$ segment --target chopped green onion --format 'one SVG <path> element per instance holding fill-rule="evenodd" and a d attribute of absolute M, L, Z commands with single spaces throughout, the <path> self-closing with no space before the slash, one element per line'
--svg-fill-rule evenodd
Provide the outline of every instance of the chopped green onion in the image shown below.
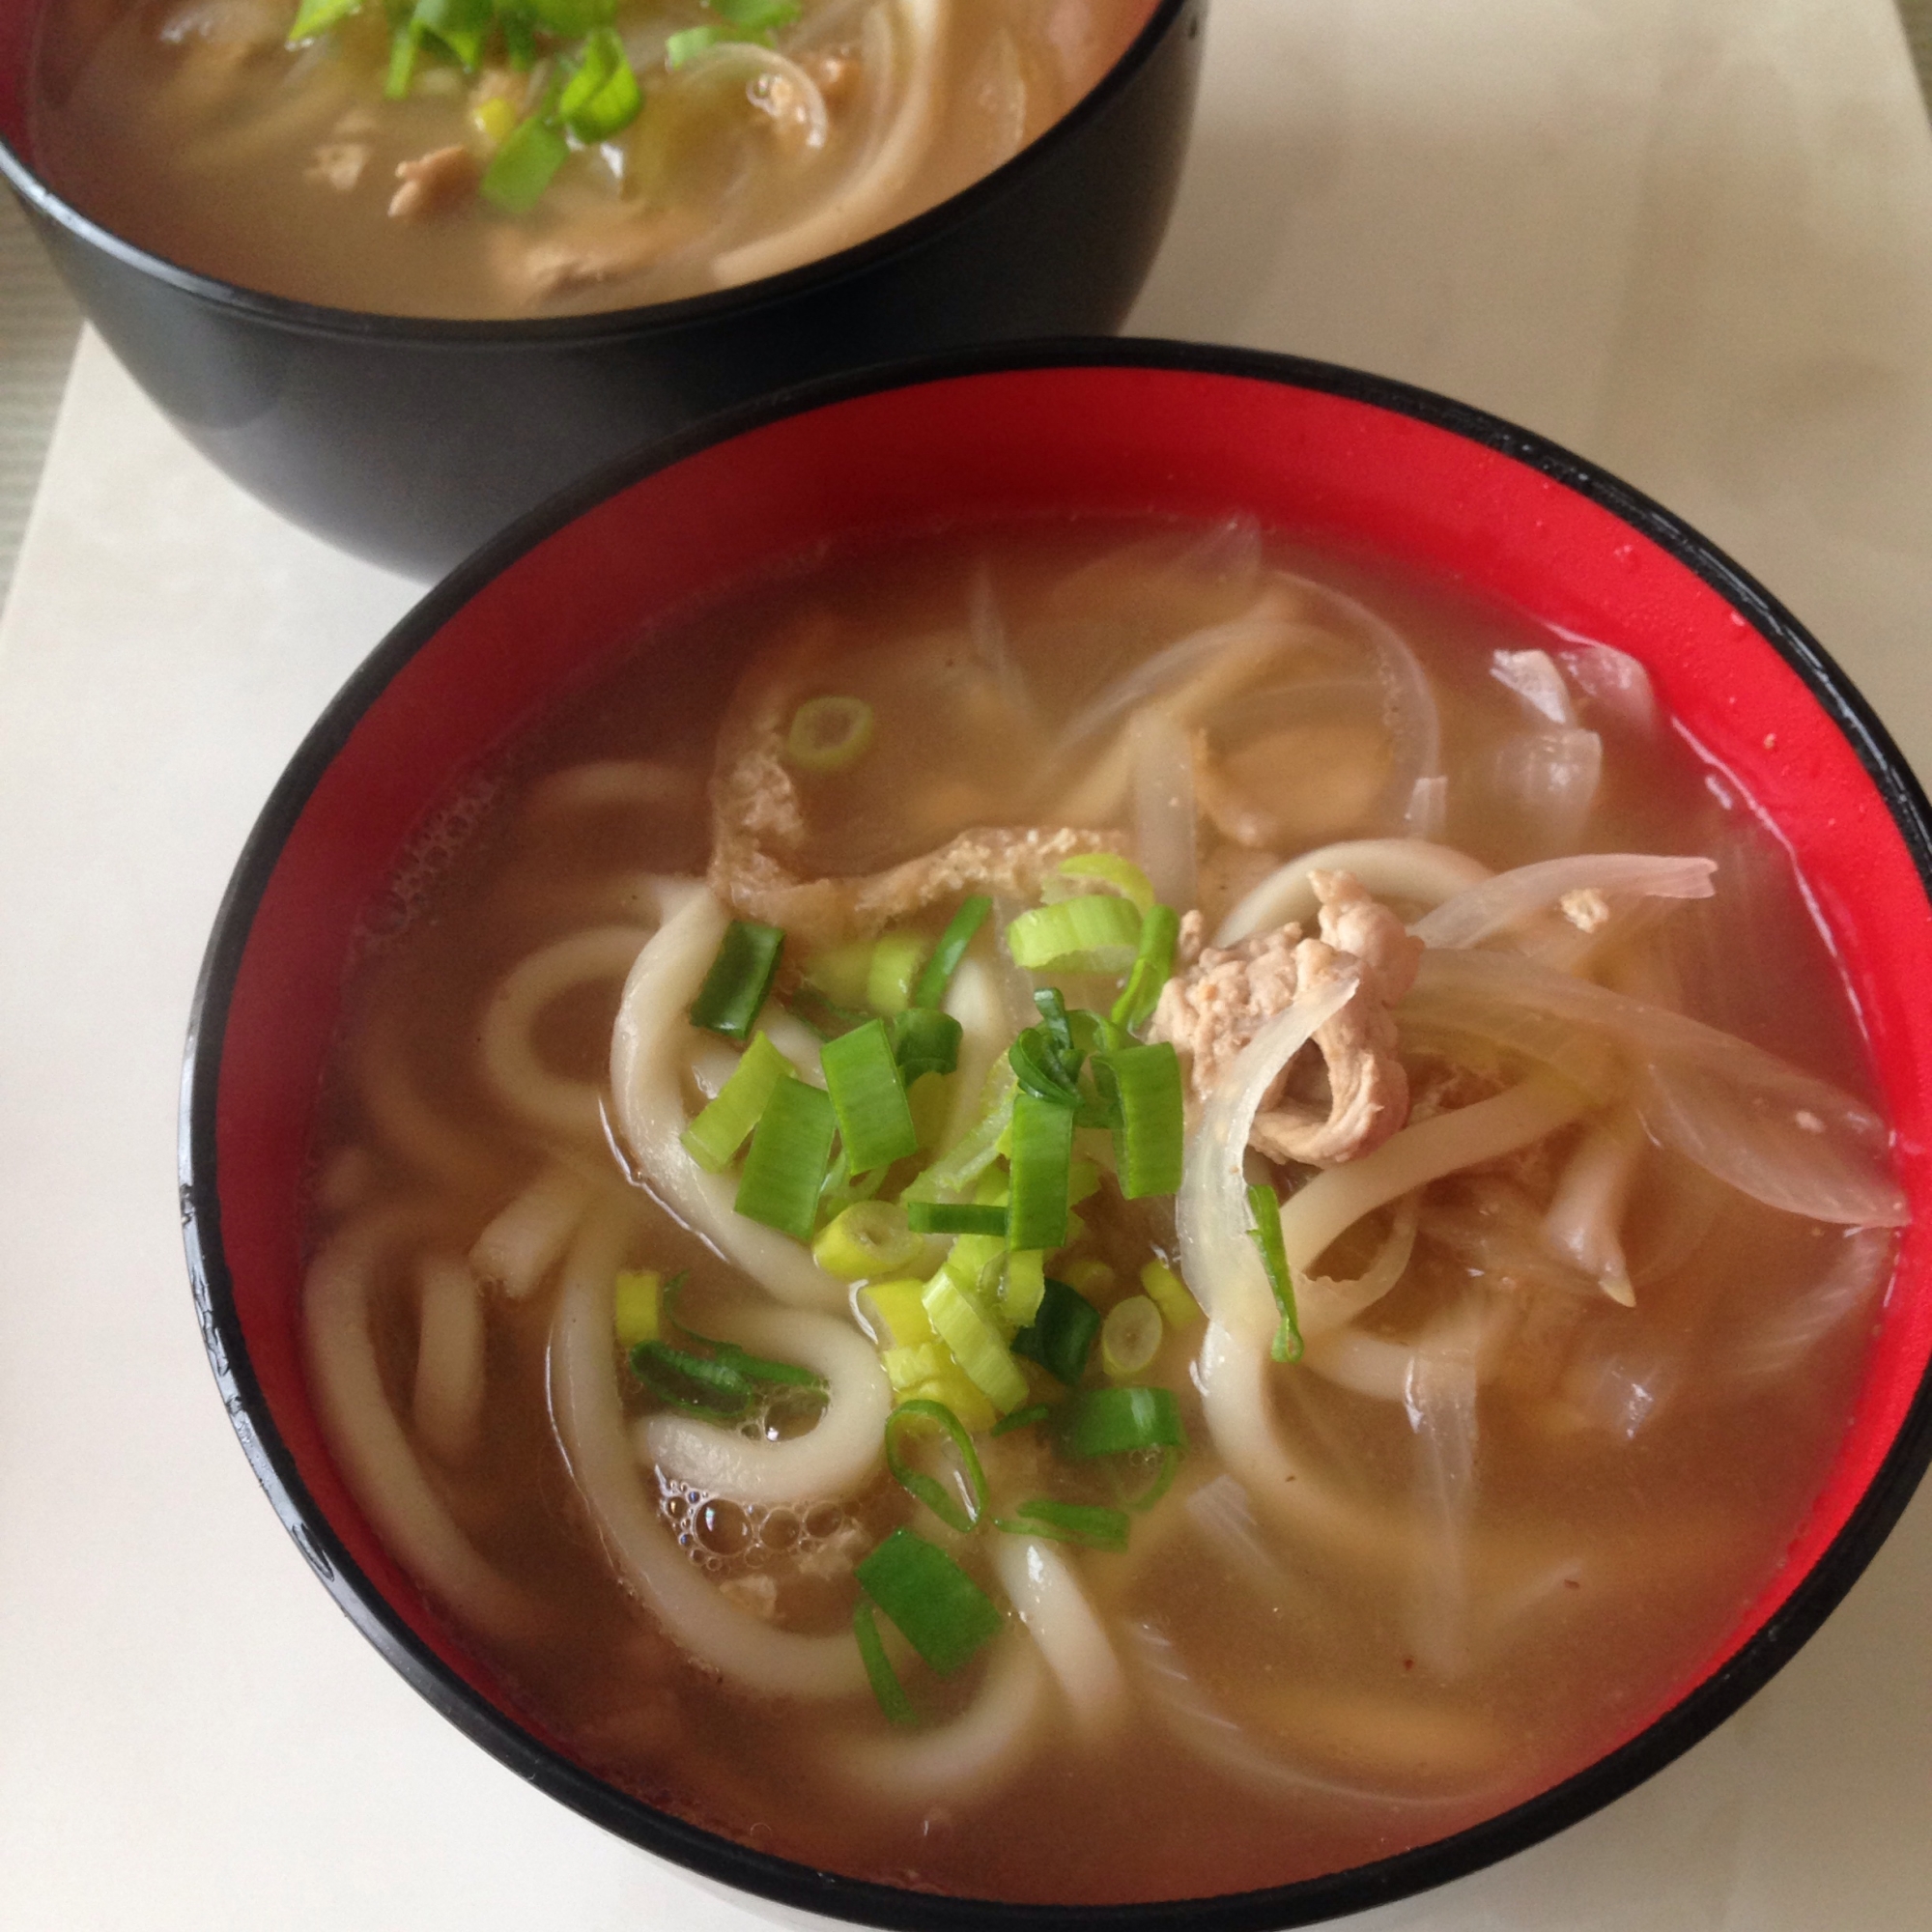
<path fill-rule="evenodd" d="M 1069 1108 L 1024 1092 L 1016 1100 L 1012 1125 L 1008 1238 L 1013 1248 L 1045 1250 L 1058 1247 L 1065 1240 L 1074 1116 Z"/>
<path fill-rule="evenodd" d="M 800 8 L 796 0 L 706 0 L 706 5 L 742 33 L 760 36 L 767 35 L 779 28 L 794 24 L 800 17 Z"/>
<path fill-rule="evenodd" d="M 1021 1406 L 1029 1396 L 1026 1382 L 999 1331 L 953 1278 L 943 1268 L 926 1287 L 923 1302 L 936 1333 L 944 1341 L 969 1380 L 1004 1413 Z"/>
<path fill-rule="evenodd" d="M 779 927 L 735 920 L 728 925 L 689 1014 L 693 1024 L 740 1042 L 745 1042 L 777 973 L 785 936 Z M 499 154 L 498 161 L 524 131 L 521 128 Z"/>
<path fill-rule="evenodd" d="M 854 1575 L 862 1589 L 905 1636 L 919 1655 L 940 1674 L 950 1674 L 961 1668 L 981 1645 L 999 1633 L 1005 1621 L 1000 1609 L 946 1552 L 902 1527 L 896 1528 L 855 1567 Z"/>
<path fill-rule="evenodd" d="M 788 1060 L 761 1031 L 754 1036 L 739 1063 L 714 1098 L 698 1114 L 680 1136 L 681 1145 L 700 1166 L 713 1173 L 725 1171 L 757 1122 L 779 1083 L 796 1071 Z"/>
<path fill-rule="evenodd" d="M 1069 1207 L 1075 1207 L 1097 1192 L 1101 1184 L 1100 1170 L 1095 1162 L 1075 1156 L 1069 1163 L 1067 1197 Z"/>
<path fill-rule="evenodd" d="M 1249 1233 L 1257 1247 L 1282 1320 L 1270 1350 L 1276 1362 L 1293 1363 L 1300 1361 L 1304 1345 L 1299 1329 L 1292 1274 L 1286 1257 L 1280 1219 L 1280 1201 L 1272 1188 L 1264 1183 L 1252 1183 L 1245 1190 L 1251 1220 Z"/>
<path fill-rule="evenodd" d="M 875 1012 L 891 1016 L 904 1013 L 911 1003 L 911 997 L 926 952 L 926 941 L 913 933 L 886 933 L 875 943 L 870 959 L 866 991 L 867 1005 Z"/>
<path fill-rule="evenodd" d="M 895 1055 L 907 1089 L 926 1073 L 945 1075 L 956 1070 L 959 1049 L 963 1037 L 962 1023 L 942 1011 L 914 1006 L 895 1015 L 892 1025 Z"/>
<path fill-rule="evenodd" d="M 990 897 L 973 895 L 963 901 L 946 927 L 912 990 L 913 1007 L 938 1009 L 943 1003 L 952 977 L 972 941 L 990 910 Z"/>
<path fill-rule="evenodd" d="M 820 1059 L 846 1154 L 853 1169 L 863 1171 L 885 1166 L 918 1151 L 918 1137 L 885 1021 L 875 1018 L 822 1046 Z"/>
<path fill-rule="evenodd" d="M 409 94 L 419 43 L 419 37 L 412 21 L 405 17 L 392 25 L 389 57 L 385 72 L 384 91 L 388 99 L 402 99 Z M 489 174 L 485 174 L 484 186 L 488 192 Z"/>
<path fill-rule="evenodd" d="M 1118 1552 L 1127 1548 L 1131 1520 L 1126 1511 L 1109 1506 L 1074 1503 L 1037 1497 L 1020 1504 L 1014 1517 L 995 1519 L 995 1528 L 1007 1533 L 1070 1543 L 1089 1548 Z"/>
<path fill-rule="evenodd" d="M 1139 1278 L 1145 1293 L 1158 1308 L 1170 1326 L 1177 1328 L 1189 1324 L 1201 1315 L 1200 1307 L 1180 1277 L 1163 1263 L 1155 1260 L 1142 1265 Z"/>
<path fill-rule="evenodd" d="M 812 1233 L 822 1185 L 831 1157 L 837 1123 L 831 1096 L 793 1075 L 777 1084 L 753 1135 L 734 1202 L 736 1212 L 808 1242 Z"/>
<path fill-rule="evenodd" d="M 497 16 L 510 65 L 515 71 L 527 73 L 534 65 L 537 54 L 534 22 L 522 6 L 503 5 L 503 0 L 498 0 Z"/>
<path fill-rule="evenodd" d="M 951 1204 L 909 1199 L 905 1203 L 910 1228 L 921 1233 L 1006 1236 L 1009 1211 L 1003 1207 L 975 1204 Z"/>
<path fill-rule="evenodd" d="M 410 21 L 418 38 L 433 37 L 469 71 L 473 73 L 480 63 L 484 43 L 495 16 L 491 0 L 416 0 Z"/>
<path fill-rule="evenodd" d="M 854 1174 L 842 1149 L 835 1157 L 828 1170 L 820 1191 L 819 1217 L 828 1224 L 849 1206 L 872 1200 L 879 1192 L 890 1170 L 882 1166 Z"/>
<path fill-rule="evenodd" d="M 924 1243 L 910 1228 L 904 1208 L 891 1203 L 861 1201 L 843 1209 L 817 1236 L 811 1245 L 815 1262 L 828 1272 L 842 1279 L 855 1281 L 890 1275 L 913 1263 Z"/>
<path fill-rule="evenodd" d="M 287 36 L 286 44 L 293 47 L 327 32 L 360 10 L 363 0 L 302 0 Z"/>
<path fill-rule="evenodd" d="M 1118 1178 L 1122 1195 L 1129 1200 L 1179 1191 L 1182 1178 L 1185 1130 L 1181 1073 L 1176 1049 L 1169 1041 L 1120 1047 L 1094 1056 L 1096 1074 L 1104 1093 L 1110 1089 L 1116 1114 L 1113 1129 Z"/>
<path fill-rule="evenodd" d="M 1009 1124 L 1017 1085 L 1009 1060 L 997 1060 L 989 1073 L 984 1097 L 984 1110 L 976 1124 L 950 1150 L 912 1183 L 904 1199 L 929 1198 L 966 1186 L 997 1157 L 1000 1142 Z"/>
<path fill-rule="evenodd" d="M 1093 1343 L 1102 1324 L 1100 1314 L 1079 1293 L 1061 1280 L 1049 1276 L 1044 1280 L 1041 1306 L 1032 1324 L 1015 1335 L 1011 1351 L 1040 1364 L 1069 1388 L 1077 1386 L 1083 1377 Z"/>
<path fill-rule="evenodd" d="M 845 943 L 810 956 L 803 971 L 807 983 L 841 1009 L 857 1011 L 864 1008 L 873 951 L 873 942 L 861 940 Z"/>
<path fill-rule="evenodd" d="M 889 1471 L 903 1488 L 953 1530 L 966 1534 L 978 1526 L 986 1506 L 986 1479 L 969 1435 L 952 1409 L 940 1402 L 916 1398 L 898 1405 L 887 1419 L 883 1439 Z M 940 1480 L 909 1465 L 905 1458 L 900 1440 L 913 1425 L 936 1426 L 950 1442 L 957 1459 L 966 1499 L 963 1506 Z"/>
<path fill-rule="evenodd" d="M 994 1435 L 1002 1435 L 1050 1419 L 1054 1410 L 1047 1404 L 1035 1404 L 1015 1410 L 995 1424 L 990 1433 Z"/>
<path fill-rule="evenodd" d="M 832 774 L 847 770 L 863 756 L 872 742 L 875 721 L 872 707 L 862 699 L 847 696 L 822 696 L 804 700 L 793 715 L 785 741 L 786 756 L 800 769 L 818 774 Z"/>
<path fill-rule="evenodd" d="M 892 1666 L 879 1634 L 872 1604 L 862 1597 L 854 1605 L 853 1632 L 873 1693 L 887 1719 L 898 1726 L 913 1726 L 919 1719 Z"/>
<path fill-rule="evenodd" d="M 1112 852 L 1094 852 L 1076 855 L 1062 862 L 1058 869 L 1061 875 L 1074 879 L 1096 879 L 1112 887 L 1145 917 L 1155 902 L 1153 888 L 1145 871 L 1129 860 Z"/>
<path fill-rule="evenodd" d="M 1090 1298 L 1094 1294 L 1106 1295 L 1117 1283 L 1116 1271 L 1111 1265 L 1095 1258 L 1084 1258 L 1062 1264 L 1063 1279 L 1085 1297 Z"/>
<path fill-rule="evenodd" d="M 795 1364 L 755 1356 L 734 1343 L 710 1336 L 691 1327 L 677 1313 L 678 1298 L 688 1275 L 682 1270 L 662 1288 L 661 1304 L 664 1318 L 689 1340 L 710 1350 L 710 1360 L 753 1383 L 800 1387 L 822 1393 L 828 1388 L 825 1378 L 815 1371 Z"/>
<path fill-rule="evenodd" d="M 1008 1258 L 1008 1248 L 1003 1236 L 970 1232 L 956 1236 L 941 1269 L 984 1311 L 998 1286 Z"/>
<path fill-rule="evenodd" d="M 500 211 L 511 213 L 524 213 L 539 200 L 570 153 L 566 137 L 540 112 L 521 122 L 504 140 L 482 176 L 479 192 Z M 743 1040 L 743 1033 L 731 1037 Z"/>
<path fill-rule="evenodd" d="M 751 1407 L 754 1394 L 751 1378 L 733 1364 L 679 1350 L 652 1339 L 632 1348 L 629 1358 L 632 1371 L 661 1401 L 672 1407 L 712 1421 L 737 1420 Z"/>
<path fill-rule="evenodd" d="M 1179 917 L 1170 906 L 1155 904 L 1145 910 L 1137 952 L 1124 987 L 1111 1011 L 1111 1020 L 1118 1026 L 1135 1031 L 1146 1024 L 1155 1010 L 1161 990 L 1173 973 L 1179 930 Z"/>
<path fill-rule="evenodd" d="M 629 1350 L 658 1338 L 660 1326 L 662 1277 L 656 1269 L 620 1270 L 613 1283 L 613 1318 L 615 1337 L 620 1347 Z"/>
<path fill-rule="evenodd" d="M 611 24 L 616 12 L 617 0 L 522 0 L 522 4 L 542 27 L 561 39 L 572 40 L 583 38 L 598 28 Z"/>
<path fill-rule="evenodd" d="M 610 139 L 635 120 L 642 105 L 641 90 L 617 34 L 606 26 L 591 33 L 584 44 L 582 65 L 565 85 L 557 102 L 557 113 L 572 134 L 582 142 L 592 145 Z M 418 0 L 419 13 L 422 6 L 458 4 L 458 0 Z"/>
<path fill-rule="evenodd" d="M 1103 1371 L 1110 1379 L 1120 1380 L 1144 1371 L 1153 1360 L 1165 1334 L 1159 1308 L 1146 1295 L 1132 1295 L 1121 1301 L 1108 1311 L 1101 1327 L 1101 1358 Z"/>
<path fill-rule="evenodd" d="M 1000 1294 L 1001 1310 L 1007 1321 L 1018 1327 L 1028 1326 L 1037 1320 L 1045 1293 L 1044 1253 L 1037 1249 L 1017 1249 L 1008 1252 Z"/>
<path fill-rule="evenodd" d="M 1058 1434 L 1061 1448 L 1068 1455 L 1082 1460 L 1128 1453 L 1152 1447 L 1184 1448 L 1185 1440 L 1177 1399 L 1171 1390 L 1160 1386 L 1133 1385 L 1092 1389 L 1073 1396 L 1061 1410 Z"/>
<path fill-rule="evenodd" d="M 1016 964 L 1030 970 L 1125 972 L 1136 956 L 1142 923 L 1140 912 L 1127 900 L 1109 894 L 1085 895 L 1030 910 L 1015 917 L 1007 927 L 1007 946 Z"/>
<path fill-rule="evenodd" d="M 713 25 L 702 25 L 671 33 L 666 43 L 666 67 L 673 72 L 708 49 L 729 38 L 728 29 Z"/>

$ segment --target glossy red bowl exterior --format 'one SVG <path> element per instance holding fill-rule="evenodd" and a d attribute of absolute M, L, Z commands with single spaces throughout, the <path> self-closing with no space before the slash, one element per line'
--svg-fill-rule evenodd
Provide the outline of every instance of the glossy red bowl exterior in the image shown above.
<path fill-rule="evenodd" d="M 35 174 L 27 78 L 46 0 L 0 0 L 0 168 L 70 289 L 131 374 L 197 448 L 270 507 L 341 547 L 427 581 L 453 567 L 501 526 L 622 452 L 786 385 L 913 355 L 1046 335 L 1111 331 L 1120 327 L 1154 259 L 1178 188 L 1197 91 L 1208 0 L 1152 0 L 1145 27 L 1101 80 L 1060 120 L 997 170 L 921 214 L 829 257 L 735 289 L 594 314 L 483 321 L 426 320 L 319 307 L 228 284 L 145 251 L 91 220 Z"/>
<path fill-rule="evenodd" d="M 447 580 L 391 634 L 326 713 L 264 810 L 220 912 L 197 998 L 183 1094 L 183 1198 L 196 1301 L 218 1382 L 255 1470 L 302 1552 L 350 1617 L 434 1705 L 520 1774 L 609 1828 L 698 1872 L 768 1898 L 882 1926 L 1188 1927 L 1209 1932 L 1302 1923 L 1401 1895 L 1510 1855 L 1595 1809 L 1684 1751 L 1770 1678 L 1841 1598 L 1901 1510 L 1932 1453 L 1932 1016 L 1921 990 L 1932 974 L 1932 827 L 1923 796 L 1882 728 L 1817 644 L 1761 587 L 1673 517 L 1577 458 L 1491 417 L 1406 386 L 1286 358 L 1152 344 L 1089 344 L 920 365 L 895 384 L 849 382 L 646 457 L 549 507 Z M 936 1898 L 816 1872 L 707 1834 L 602 1784 L 517 1715 L 499 1685 L 448 1635 L 374 1537 L 325 1451 L 302 1377 L 298 1340 L 300 1199 L 319 1074 L 334 1025 L 352 929 L 423 813 L 555 694 L 631 646 L 657 617 L 808 547 L 933 526 L 1068 513 L 1215 519 L 1241 512 L 1292 536 L 1438 576 L 1639 657 L 1677 724 L 1756 801 L 1803 870 L 1862 1016 L 1915 1217 L 1877 1323 L 1858 1405 L 1834 1464 L 1779 1574 L 1688 1683 L 1630 1719 L 1626 1740 L 1580 1774 L 1476 1828 L 1377 1863 L 1264 1892 L 1102 1911 Z"/>

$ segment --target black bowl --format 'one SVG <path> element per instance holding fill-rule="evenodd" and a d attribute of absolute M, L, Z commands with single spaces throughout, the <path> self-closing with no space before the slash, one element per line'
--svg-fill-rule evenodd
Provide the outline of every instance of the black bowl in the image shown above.
<path fill-rule="evenodd" d="M 596 465 L 730 406 L 809 379 L 910 354 L 999 340 L 1118 329 L 1150 268 L 1174 201 L 1195 99 L 1207 0 L 1158 0 L 1146 27 L 1104 77 L 1066 116 L 992 175 L 888 233 L 823 260 L 740 288 L 655 305 L 568 318 L 478 322 L 413 319 L 322 308 L 232 286 L 171 264 L 116 237 L 58 197 L 31 169 L 27 79 L 43 0 L 0 0 L 0 169 L 89 318 L 149 394 L 201 451 L 265 502 L 343 548 L 416 576 L 440 576 L 501 526 Z"/>

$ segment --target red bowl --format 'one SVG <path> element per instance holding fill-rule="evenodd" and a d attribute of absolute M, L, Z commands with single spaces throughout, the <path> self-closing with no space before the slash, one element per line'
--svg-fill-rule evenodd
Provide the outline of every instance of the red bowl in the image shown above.
<path fill-rule="evenodd" d="M 427 597 L 377 649 L 319 722 L 264 809 L 218 915 L 195 1001 L 185 1075 L 181 1150 L 186 1244 L 197 1307 L 219 1387 L 254 1469 L 304 1556 L 352 1620 L 431 1703 L 519 1774 L 610 1829 L 697 1872 L 784 1903 L 889 1927 L 1191 1925 L 1208 1932 L 1303 1923 L 1407 1893 L 1515 1853 L 1604 1804 L 1687 1749 L 1769 1679 L 1841 1598 L 1896 1519 L 1932 1454 L 1932 1012 L 1918 992 L 1932 973 L 1932 819 L 1917 782 L 1871 712 L 1817 644 L 1762 587 L 1669 513 L 1577 457 L 1494 418 L 1415 389 L 1322 365 L 1224 350 L 1111 342 L 988 353 L 840 383 L 760 407 L 593 480 L 499 538 Z M 1066 513 L 1212 520 L 1241 512 L 1286 533 L 1447 580 L 1638 657 L 1676 722 L 1757 802 L 1804 874 L 1862 1019 L 1915 1218 L 1878 1320 L 1850 1429 L 1784 1566 L 1694 1676 L 1630 1719 L 1626 1739 L 1577 1775 L 1477 1827 L 1375 1863 L 1267 1891 L 1102 1911 L 946 1899 L 826 1874 L 742 1847 L 646 1806 L 573 1763 L 449 1635 L 375 1537 L 326 1451 L 302 1371 L 298 1330 L 302 1184 L 313 1116 L 354 930 L 419 819 L 481 756 L 680 607 L 811 546 L 934 526 Z"/>

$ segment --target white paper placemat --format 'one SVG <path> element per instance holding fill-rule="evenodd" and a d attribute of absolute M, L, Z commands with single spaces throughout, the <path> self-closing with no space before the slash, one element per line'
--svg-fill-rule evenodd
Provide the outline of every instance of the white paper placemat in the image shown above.
<path fill-rule="evenodd" d="M 520 1785 L 409 1692 L 319 1591 L 255 1488 L 211 1385 L 186 1294 L 174 1199 L 174 1114 L 182 1028 L 207 925 L 252 814 L 310 719 L 415 591 L 279 524 L 189 452 L 90 337 L 77 364 L 0 636 L 0 1184 L 8 1265 L 0 1305 L 0 1921 L 27 1928 L 722 1927 L 757 1921 Z M 1349 361 L 1459 394 L 1574 444 L 1688 514 L 1791 604 L 1866 688 L 1920 767 L 1932 769 L 1922 613 L 1932 609 L 1932 146 L 1888 0 L 1215 0 L 1205 104 L 1177 226 L 1135 320 L 1143 330 L 1264 345 Z M 1360 1920 L 1378 1932 L 1891 1932 L 1926 1921 L 1932 1880 L 1932 1498 L 1922 1499 L 1823 1634 L 1734 1721 L 1632 1798 L 1502 1867 Z"/>

